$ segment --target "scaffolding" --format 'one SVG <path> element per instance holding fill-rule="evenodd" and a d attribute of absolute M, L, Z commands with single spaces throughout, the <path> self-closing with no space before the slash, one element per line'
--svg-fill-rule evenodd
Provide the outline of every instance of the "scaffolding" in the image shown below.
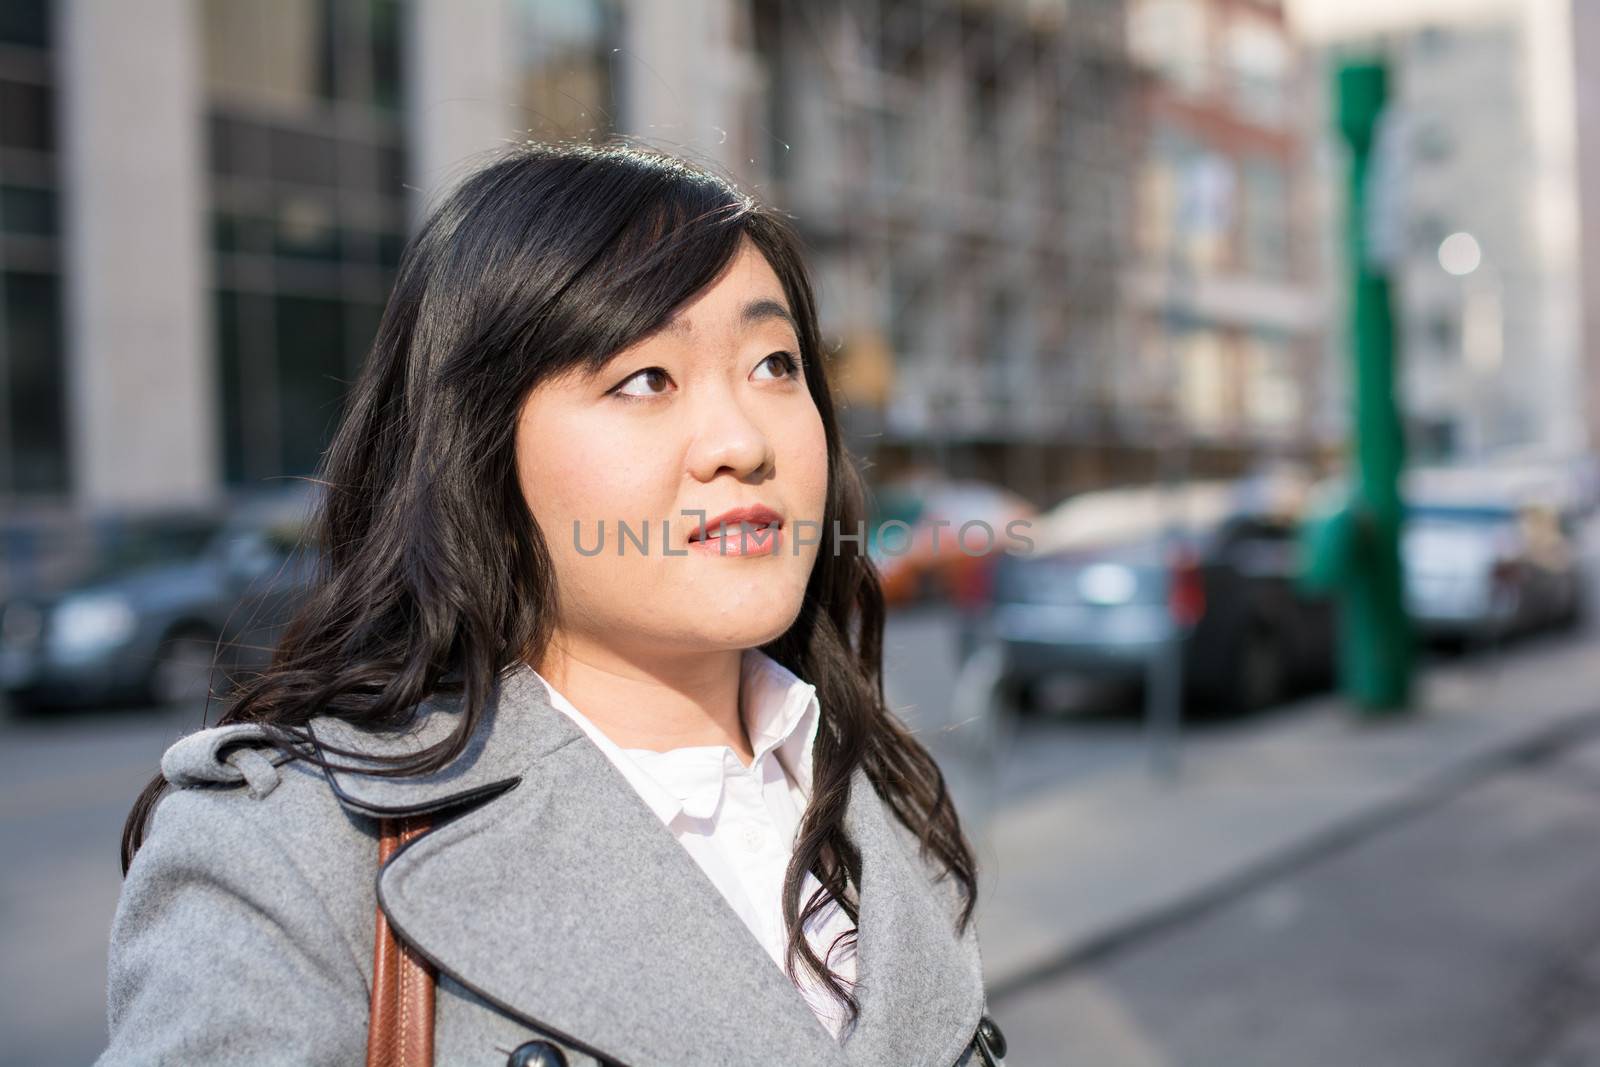
<path fill-rule="evenodd" d="M 1128 180 L 1138 148 L 1133 131 L 1134 73 L 1126 57 L 1124 0 L 988 0 L 870 0 L 848 3 L 757 0 L 750 7 L 751 45 L 764 79 L 748 153 L 777 202 L 790 211 L 815 252 L 828 329 L 843 342 L 839 359 L 846 372 L 853 353 L 876 344 L 892 354 L 894 397 L 886 410 L 846 412 L 885 475 L 900 463 L 931 462 L 953 474 L 992 477 L 1044 502 L 1058 497 L 1073 480 L 1068 444 L 1097 442 L 1114 431 L 1112 374 L 1127 331 L 1117 282 L 1130 235 Z"/>

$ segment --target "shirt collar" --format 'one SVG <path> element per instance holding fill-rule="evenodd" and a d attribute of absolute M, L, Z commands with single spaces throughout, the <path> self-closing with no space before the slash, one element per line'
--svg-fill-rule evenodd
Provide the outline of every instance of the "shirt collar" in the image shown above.
<path fill-rule="evenodd" d="M 820 724 L 820 703 L 814 685 L 804 681 L 773 658 L 756 648 L 745 650 L 741 665 L 741 696 L 747 719 L 746 725 L 756 761 L 773 750 L 808 801 L 812 787 L 812 758 L 816 734 Z"/>
<path fill-rule="evenodd" d="M 740 698 L 755 765 L 772 752 L 808 801 L 811 793 L 813 747 L 820 720 L 820 705 L 815 688 L 757 648 L 745 649 L 741 661 Z M 549 693 L 551 704 L 574 721 L 619 770 L 663 823 L 669 823 L 683 813 L 696 818 L 709 818 L 719 806 L 726 774 L 739 763 L 728 746 L 710 747 L 723 772 L 708 780 L 706 776 L 683 772 L 682 761 L 658 759 L 674 754 L 622 749 L 536 671 L 532 671 Z"/>

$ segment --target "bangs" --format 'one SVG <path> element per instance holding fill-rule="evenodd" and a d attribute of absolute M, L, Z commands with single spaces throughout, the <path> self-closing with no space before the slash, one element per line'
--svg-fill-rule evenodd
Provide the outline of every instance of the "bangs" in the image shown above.
<path fill-rule="evenodd" d="M 726 272 L 747 238 L 761 251 L 779 278 L 797 322 L 808 384 L 826 420 L 832 412 L 817 362 L 815 311 L 796 235 L 772 212 L 728 180 L 668 155 L 626 146 L 518 146 L 472 176 L 448 197 L 403 255 L 395 290 L 380 328 L 380 349 L 388 344 L 408 354 L 401 379 L 407 416 L 419 427 L 414 447 L 429 456 L 446 446 L 433 437 L 449 428 L 481 465 L 502 454 L 515 431 L 517 409 L 531 390 L 554 378 L 597 376 L 617 354 L 651 335 Z M 440 407 L 476 411 L 468 425 L 439 423 Z"/>
<path fill-rule="evenodd" d="M 674 313 L 713 283 L 734 260 L 757 204 L 723 184 L 677 166 L 660 169 L 633 208 L 612 219 L 610 232 L 599 235 L 596 254 L 580 267 L 556 300 L 543 324 L 538 378 L 573 372 L 595 375 L 617 354 L 660 329 Z"/>

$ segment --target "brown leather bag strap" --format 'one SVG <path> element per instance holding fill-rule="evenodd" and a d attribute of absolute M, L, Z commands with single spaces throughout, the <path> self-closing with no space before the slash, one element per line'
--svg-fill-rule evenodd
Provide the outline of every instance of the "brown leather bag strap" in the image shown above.
<path fill-rule="evenodd" d="M 366 1067 L 431 1067 L 433 1056 L 435 974 L 431 966 L 410 946 L 398 941 L 380 905 L 376 910 L 376 931 Z M 380 869 L 400 846 L 430 829 L 430 819 L 426 815 L 381 819 L 378 860 Z"/>

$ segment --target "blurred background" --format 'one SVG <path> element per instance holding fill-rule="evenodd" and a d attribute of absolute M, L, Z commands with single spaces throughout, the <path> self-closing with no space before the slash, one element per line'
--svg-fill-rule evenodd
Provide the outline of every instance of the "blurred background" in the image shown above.
<path fill-rule="evenodd" d="M 940 758 L 981 859 L 980 923 L 994 1015 L 1020 1065 L 1600 1065 L 1600 637 L 1590 624 L 1600 435 L 1600 68 L 1600 6 L 1585 0 L 715 0 L 8 0 L 0 5 L 0 694 L 0 1064 L 87 1063 L 105 1046 L 105 959 L 122 819 L 168 743 L 218 715 L 205 692 L 262 663 L 311 572 L 307 486 L 382 312 L 402 246 L 428 205 L 486 149 L 509 141 L 632 138 L 710 163 L 790 214 L 808 243 L 846 436 L 873 490 L 873 551 L 891 603 L 886 666 L 890 702 Z M 1028 551 L 1006 551 L 1015 520 L 1028 522 Z"/>

